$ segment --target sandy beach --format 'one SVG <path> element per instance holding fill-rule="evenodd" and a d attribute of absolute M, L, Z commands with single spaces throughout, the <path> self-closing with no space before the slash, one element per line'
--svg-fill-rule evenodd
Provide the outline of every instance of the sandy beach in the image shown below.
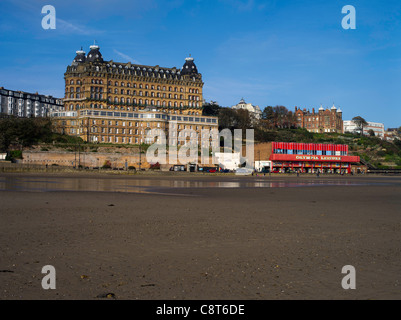
<path fill-rule="evenodd" d="M 109 292 L 117 299 L 208 299 L 233 299 L 256 300 L 289 299 L 399 299 L 401 295 L 401 177 L 354 177 L 306 176 L 299 177 L 261 176 L 257 177 L 181 175 L 123 176 L 91 175 L 1 174 L 0 179 L 5 187 L 0 192 L 0 299 L 80 299 L 84 300 L 103 299 Z M 33 177 L 41 181 L 71 179 L 79 180 L 77 191 L 24 190 L 7 187 L 6 180 L 19 179 L 23 181 Z M 89 189 L 85 181 L 94 178 L 101 180 L 116 179 L 135 187 L 118 192 Z M 344 265 L 353 265 L 356 271 L 356 290 L 344 290 L 340 284 L 344 276 L 341 272 Z M 46 264 L 56 268 L 56 290 L 44 290 L 40 284 L 44 275 L 41 271 Z M 140 179 L 157 182 L 148 188 L 138 187 Z M 199 182 L 195 185 L 186 183 L 194 180 Z M 176 180 L 182 181 L 177 184 L 169 183 Z M 158 184 L 162 179 L 166 184 Z"/>

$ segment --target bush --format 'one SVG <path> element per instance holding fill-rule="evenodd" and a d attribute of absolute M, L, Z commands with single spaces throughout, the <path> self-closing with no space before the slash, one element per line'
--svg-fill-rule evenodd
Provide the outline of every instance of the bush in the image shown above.
<path fill-rule="evenodd" d="M 9 153 L 8 157 L 7 155 L 8 160 L 19 159 L 23 159 L 22 155 L 22 151 L 20 150 L 12 150 Z"/>

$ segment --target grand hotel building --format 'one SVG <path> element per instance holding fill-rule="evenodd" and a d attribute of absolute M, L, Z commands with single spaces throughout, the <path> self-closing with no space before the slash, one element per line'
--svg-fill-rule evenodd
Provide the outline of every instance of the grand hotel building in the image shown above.
<path fill-rule="evenodd" d="M 82 49 L 76 52 L 75 58 L 65 73 L 65 88 L 64 111 L 52 113 L 55 128 L 58 132 L 81 137 L 84 141 L 104 143 L 127 144 L 153 143 L 145 139 L 149 130 L 158 128 L 165 131 L 169 144 L 177 144 L 177 136 L 168 136 L 168 132 L 179 132 L 184 129 L 193 130 L 191 134 L 196 134 L 200 135 L 202 130 L 218 129 L 217 117 L 202 116 L 203 95 L 202 94 L 203 82 L 192 57 L 186 58 L 182 68 L 168 68 L 157 66 L 149 66 L 109 61 L 104 61 L 98 45 L 92 45 L 87 55 Z"/>

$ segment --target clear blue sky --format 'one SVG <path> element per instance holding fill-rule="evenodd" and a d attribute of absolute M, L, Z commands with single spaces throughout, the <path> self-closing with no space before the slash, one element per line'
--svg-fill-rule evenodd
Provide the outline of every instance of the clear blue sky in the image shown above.
<path fill-rule="evenodd" d="M 382 122 L 387 127 L 401 127 L 401 0 L 356 0 L 352 1 L 322 0 L 271 0 L 267 1 L 249 0 L 116 0 L 112 1 L 98 0 L 0 0 L 0 86 L 10 89 L 49 94 L 62 98 L 64 94 L 64 72 L 75 56 L 75 51 L 82 47 L 87 53 L 95 38 L 105 60 L 171 67 L 181 67 L 190 53 L 204 79 L 204 98 L 208 101 L 213 100 L 224 106 L 232 106 L 242 98 L 262 108 L 268 105 L 283 105 L 293 111 L 295 106 L 308 109 L 335 105 L 343 110 L 343 120 L 360 115 L 368 121 Z M 56 9 L 56 30 L 44 30 L 41 26 L 43 5 L 52 4 Z M 340 24 L 344 16 L 340 11 L 344 5 L 353 5 L 356 10 L 356 30 L 344 30 Z"/>

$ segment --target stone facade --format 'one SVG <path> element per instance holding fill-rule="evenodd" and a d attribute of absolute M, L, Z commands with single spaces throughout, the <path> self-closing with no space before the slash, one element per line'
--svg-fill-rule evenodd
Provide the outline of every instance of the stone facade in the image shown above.
<path fill-rule="evenodd" d="M 187 57 L 182 68 L 166 68 L 158 66 L 149 66 L 109 61 L 104 61 L 97 45 L 92 45 L 87 56 L 83 50 L 77 51 L 77 55 L 65 73 L 65 87 L 64 112 L 53 113 L 53 122 L 57 132 L 81 137 L 84 141 L 102 143 L 126 143 L 133 144 L 150 143 L 147 133 L 152 129 L 160 129 L 168 135 L 169 129 L 192 130 L 199 136 L 202 130 L 218 128 L 217 117 L 208 117 L 202 116 L 202 107 L 203 101 L 202 90 L 203 86 L 202 77 L 198 71 L 192 57 Z M 170 136 L 166 139 L 174 140 L 178 144 L 184 144 L 183 140 L 179 142 L 176 137 Z"/>

